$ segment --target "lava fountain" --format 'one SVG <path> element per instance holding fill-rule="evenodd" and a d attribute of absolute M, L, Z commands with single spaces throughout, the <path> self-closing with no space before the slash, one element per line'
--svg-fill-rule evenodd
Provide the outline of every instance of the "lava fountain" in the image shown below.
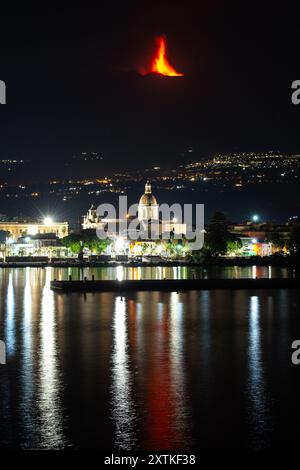
<path fill-rule="evenodd" d="M 151 72 L 166 76 L 183 76 L 183 74 L 176 71 L 168 61 L 166 54 L 166 36 L 161 36 L 157 38 L 157 49 L 152 61 L 151 66 Z"/>

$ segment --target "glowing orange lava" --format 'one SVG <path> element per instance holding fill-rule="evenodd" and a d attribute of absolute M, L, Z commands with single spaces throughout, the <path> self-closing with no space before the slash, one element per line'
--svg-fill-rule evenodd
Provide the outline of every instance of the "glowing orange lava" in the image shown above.
<path fill-rule="evenodd" d="M 163 35 L 157 38 L 157 45 L 158 45 L 155 57 L 153 59 L 151 72 L 166 76 L 183 76 L 183 74 L 176 71 L 171 65 L 168 61 L 166 54 L 166 39 Z"/>

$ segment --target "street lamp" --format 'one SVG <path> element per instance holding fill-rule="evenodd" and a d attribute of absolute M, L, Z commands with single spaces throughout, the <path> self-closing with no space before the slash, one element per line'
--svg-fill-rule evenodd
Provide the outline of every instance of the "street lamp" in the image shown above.
<path fill-rule="evenodd" d="M 53 218 L 49 216 L 46 216 L 44 219 L 44 225 L 49 226 L 53 224 Z"/>
<path fill-rule="evenodd" d="M 253 222 L 257 222 L 259 220 L 259 216 L 255 214 L 255 215 L 252 216 L 252 218 Z"/>

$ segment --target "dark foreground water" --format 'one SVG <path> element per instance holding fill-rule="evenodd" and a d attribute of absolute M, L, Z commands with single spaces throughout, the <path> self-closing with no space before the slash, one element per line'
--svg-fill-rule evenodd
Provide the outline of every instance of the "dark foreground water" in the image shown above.
<path fill-rule="evenodd" d="M 300 294 L 297 290 L 211 291 L 179 293 L 139 292 L 121 297 L 113 293 L 56 295 L 49 288 L 50 279 L 67 277 L 69 270 L 25 268 L 0 270 L 0 338 L 6 342 L 8 364 L 0 367 L 0 448 L 18 447 L 25 448 L 171 449 L 199 449 L 297 447 L 300 421 L 300 367 L 291 364 L 291 342 L 300 337 Z M 151 273 L 144 271 L 131 272 L 122 270 L 123 276 L 162 276 L 158 268 Z M 257 267 L 256 276 L 289 275 L 285 270 L 273 271 Z M 96 275 L 103 278 L 121 276 L 120 271 L 97 270 Z M 235 268 L 224 268 L 216 274 L 232 277 Z M 239 274 L 253 276 L 252 268 L 236 268 L 247 270 Z M 180 271 L 177 277 L 192 274 Z M 174 277 L 174 271 L 164 274 Z"/>

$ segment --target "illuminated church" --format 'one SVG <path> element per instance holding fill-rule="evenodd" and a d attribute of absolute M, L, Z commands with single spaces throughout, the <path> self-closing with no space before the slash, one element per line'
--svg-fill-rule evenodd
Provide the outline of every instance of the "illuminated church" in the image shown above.
<path fill-rule="evenodd" d="M 101 218 L 98 216 L 97 212 L 97 208 L 92 204 L 86 215 L 83 216 L 83 220 L 82 225 L 83 230 L 92 229 L 96 229 L 101 222 Z"/>
<path fill-rule="evenodd" d="M 175 218 L 171 220 L 162 220 L 160 216 L 159 205 L 156 198 L 152 192 L 151 182 L 148 180 L 145 185 L 145 190 L 139 201 L 137 213 L 139 225 L 140 236 L 140 240 L 146 240 L 150 238 L 150 233 L 157 233 L 159 236 L 163 233 L 186 234 L 186 225 L 182 223 Z M 121 234 L 118 231 L 121 221 L 127 228 L 121 235 L 126 239 L 130 239 L 130 234 L 128 228 L 128 224 L 134 217 L 127 216 L 126 220 L 101 218 L 97 215 L 97 210 L 93 204 L 83 219 L 82 228 L 84 229 L 95 229 L 105 225 L 109 222 L 114 222 L 117 232 L 112 234 L 117 237 Z"/>
<path fill-rule="evenodd" d="M 152 193 L 151 183 L 148 180 L 145 185 L 145 193 L 141 196 L 138 207 L 138 217 L 139 221 L 159 220 L 159 206 L 155 197 Z"/>
<path fill-rule="evenodd" d="M 158 229 L 160 234 L 165 232 L 177 234 L 186 234 L 186 224 L 178 222 L 176 218 L 174 218 L 171 220 L 161 220 L 159 212 L 159 205 L 156 198 L 153 194 L 151 185 L 148 180 L 145 185 L 145 192 L 141 197 L 138 206 L 138 218 L 141 224 L 142 225 L 150 220 L 152 224 L 157 224 Z"/>

